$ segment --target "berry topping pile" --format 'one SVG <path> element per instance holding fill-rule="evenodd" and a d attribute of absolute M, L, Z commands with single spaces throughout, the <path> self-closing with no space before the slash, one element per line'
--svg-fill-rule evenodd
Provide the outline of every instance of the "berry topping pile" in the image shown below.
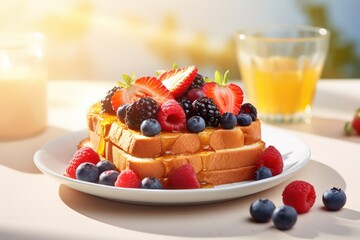
<path fill-rule="evenodd" d="M 114 115 L 129 128 L 136 131 L 140 131 L 144 136 L 153 137 L 163 131 L 168 132 L 173 132 L 186 131 L 196 133 L 205 129 L 201 124 L 205 121 L 205 127 L 229 129 L 233 129 L 236 126 L 247 126 L 257 119 L 256 108 L 249 103 L 243 103 L 243 92 L 240 86 L 233 83 L 228 83 L 229 71 L 226 71 L 222 76 L 219 71 L 214 72 L 214 80 L 208 78 L 204 78 L 198 71 L 197 67 L 191 66 L 178 68 L 175 64 L 173 68 L 167 71 L 158 71 L 158 77 L 148 76 L 137 78 L 124 74 L 123 81 L 119 81 L 118 86 L 112 88 L 101 101 L 102 113 Z M 141 130 L 140 128 L 143 122 L 149 119 L 153 119 L 150 121 L 146 121 L 144 128 L 152 130 Z M 193 116 L 197 116 L 203 119 L 201 121 L 196 118 L 196 122 L 192 120 L 187 123 Z M 198 122 L 200 126 L 194 127 Z"/>

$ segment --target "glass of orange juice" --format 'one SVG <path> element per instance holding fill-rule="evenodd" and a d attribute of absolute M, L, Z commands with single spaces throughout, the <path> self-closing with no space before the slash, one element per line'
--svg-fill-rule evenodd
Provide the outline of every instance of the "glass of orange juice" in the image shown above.
<path fill-rule="evenodd" d="M 267 27 L 252 28 L 241 30 L 236 33 L 236 45 L 239 67 L 241 74 L 249 100 L 257 109 L 261 119 L 268 122 L 309 122 L 311 119 L 311 106 L 315 93 L 317 81 L 319 80 L 327 53 L 329 42 L 329 31 L 323 28 L 308 26 L 265 26 Z"/>

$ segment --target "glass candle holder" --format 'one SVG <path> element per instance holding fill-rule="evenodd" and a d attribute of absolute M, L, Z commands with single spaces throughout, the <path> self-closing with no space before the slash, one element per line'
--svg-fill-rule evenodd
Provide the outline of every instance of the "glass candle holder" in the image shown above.
<path fill-rule="evenodd" d="M 45 37 L 42 33 L 0 33 L 0 107 L 1 111 L 0 116 L 0 140 L 7 140 L 24 138 L 32 136 L 45 130 L 47 125 L 47 79 L 47 74 L 44 55 Z"/>

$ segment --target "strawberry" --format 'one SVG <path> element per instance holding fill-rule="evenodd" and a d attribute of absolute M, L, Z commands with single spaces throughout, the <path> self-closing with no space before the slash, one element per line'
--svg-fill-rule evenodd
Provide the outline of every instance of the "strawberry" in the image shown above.
<path fill-rule="evenodd" d="M 190 164 L 185 164 L 171 171 L 168 177 L 167 186 L 168 188 L 173 189 L 187 189 L 200 188 L 200 184 L 198 180 L 194 169 L 192 165 Z"/>
<path fill-rule="evenodd" d="M 278 150 L 273 146 L 268 146 L 259 156 L 259 157 L 257 161 L 257 168 L 264 166 L 270 169 L 272 176 L 275 176 L 279 174 L 283 171 L 283 160 L 282 156 Z"/>
<path fill-rule="evenodd" d="M 202 89 L 206 97 L 213 99 L 214 103 L 216 104 L 219 109 L 220 113 L 222 114 L 226 112 L 230 112 L 234 114 L 234 115 L 238 115 L 241 106 L 243 101 L 243 92 L 241 88 L 237 85 L 232 83 L 228 84 L 228 71 L 225 72 L 224 76 L 221 76 L 220 72 L 216 70 L 214 77 L 215 81 L 208 82 L 203 85 Z"/>
<path fill-rule="evenodd" d="M 186 123 L 186 116 L 184 111 L 180 104 L 176 101 L 172 99 L 169 100 L 162 104 L 157 114 L 157 119 L 163 131 L 180 131 L 185 129 Z"/>
<path fill-rule="evenodd" d="M 169 99 L 173 99 L 174 97 L 166 87 L 155 77 L 143 77 L 139 78 L 134 81 L 133 80 L 129 80 L 130 76 L 123 75 L 126 82 L 119 82 L 119 85 L 123 87 L 121 88 L 114 93 L 111 99 L 111 103 L 114 110 L 116 112 L 118 108 L 122 105 L 126 104 L 130 104 L 142 98 L 146 97 L 150 97 L 156 101 L 157 101 L 160 106 L 164 102 Z"/>
<path fill-rule="evenodd" d="M 357 109 L 354 117 L 352 122 L 352 126 L 354 130 L 355 130 L 358 135 L 360 135 L 360 109 Z"/>
<path fill-rule="evenodd" d="M 117 179 L 114 184 L 116 187 L 133 188 L 140 188 L 141 184 L 141 182 L 140 180 L 134 171 L 130 169 L 126 169 L 128 170 L 120 171 L 122 172 L 118 175 Z"/>
<path fill-rule="evenodd" d="M 198 70 L 195 66 L 189 66 L 187 67 L 172 69 L 168 71 L 162 73 L 159 77 L 159 79 L 172 94 L 173 94 L 174 98 L 177 98 L 181 96 L 188 88 L 194 80 L 196 78 Z"/>
<path fill-rule="evenodd" d="M 67 169 L 66 167 L 66 172 L 67 176 L 68 176 L 75 179 L 76 177 L 76 170 L 79 165 L 85 162 L 89 162 L 95 164 L 97 164 L 100 160 L 100 158 L 97 152 L 95 152 L 92 148 L 88 147 L 82 147 L 76 151 L 69 163 Z"/>

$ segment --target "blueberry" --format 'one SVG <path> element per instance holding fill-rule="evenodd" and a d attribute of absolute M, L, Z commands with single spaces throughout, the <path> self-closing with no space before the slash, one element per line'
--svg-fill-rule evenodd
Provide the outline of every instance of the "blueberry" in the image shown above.
<path fill-rule="evenodd" d="M 280 230 L 287 230 L 293 227 L 295 224 L 297 220 L 297 214 L 296 210 L 292 206 L 286 205 L 280 207 L 275 209 L 272 215 L 272 220 L 276 228 Z"/>
<path fill-rule="evenodd" d="M 98 181 L 99 173 L 99 171 L 96 165 L 92 163 L 88 162 L 86 162 L 79 165 L 76 170 L 76 178 L 79 180 L 90 182 L 92 182 L 94 183 Z"/>
<path fill-rule="evenodd" d="M 121 105 L 117 110 L 116 114 L 118 118 L 121 122 L 125 122 L 126 110 L 126 108 L 130 105 L 128 104 L 123 104 L 125 105 Z"/>
<path fill-rule="evenodd" d="M 98 183 L 101 184 L 105 185 L 114 186 L 115 181 L 116 181 L 119 174 L 119 172 L 115 170 L 106 170 L 100 174 Z"/>
<path fill-rule="evenodd" d="M 224 112 L 226 113 L 223 113 L 220 119 L 220 124 L 222 128 L 227 129 L 231 129 L 235 127 L 237 123 L 237 119 L 235 115 L 234 114 L 229 112 Z"/>
<path fill-rule="evenodd" d="M 163 186 L 159 179 L 152 177 L 147 177 L 143 179 L 141 183 L 141 187 L 144 189 L 162 189 L 163 187 Z"/>
<path fill-rule="evenodd" d="M 345 205 L 347 198 L 345 193 L 342 189 L 333 187 L 333 188 L 330 189 L 325 191 L 322 196 L 322 200 L 324 205 L 327 209 L 331 211 L 335 211 L 339 210 Z"/>
<path fill-rule="evenodd" d="M 190 132 L 195 133 L 196 133 L 200 132 L 204 130 L 206 126 L 205 120 L 202 117 L 198 116 L 193 116 L 187 120 L 187 128 Z"/>
<path fill-rule="evenodd" d="M 255 179 L 258 180 L 265 179 L 273 176 L 272 175 L 272 174 L 270 169 L 264 166 L 263 166 L 259 168 L 258 168 L 255 173 Z"/>
<path fill-rule="evenodd" d="M 150 118 L 152 119 L 147 119 L 142 122 L 140 126 L 141 133 L 145 136 L 151 137 L 156 135 L 160 133 L 161 131 L 161 127 L 159 123 L 156 119 Z"/>
<path fill-rule="evenodd" d="M 99 161 L 96 165 L 97 166 L 99 170 L 99 174 L 100 174 L 105 171 L 108 170 L 115 170 L 115 165 L 109 161 L 107 160 L 103 160 Z"/>
<path fill-rule="evenodd" d="M 239 126 L 249 126 L 252 122 L 252 118 L 249 114 L 245 113 L 240 113 L 237 117 L 237 122 Z"/>
<path fill-rule="evenodd" d="M 259 222 L 268 222 L 271 218 L 272 214 L 275 209 L 275 206 L 273 202 L 267 199 L 258 199 L 251 204 L 250 209 L 250 214 L 254 221 Z"/>

